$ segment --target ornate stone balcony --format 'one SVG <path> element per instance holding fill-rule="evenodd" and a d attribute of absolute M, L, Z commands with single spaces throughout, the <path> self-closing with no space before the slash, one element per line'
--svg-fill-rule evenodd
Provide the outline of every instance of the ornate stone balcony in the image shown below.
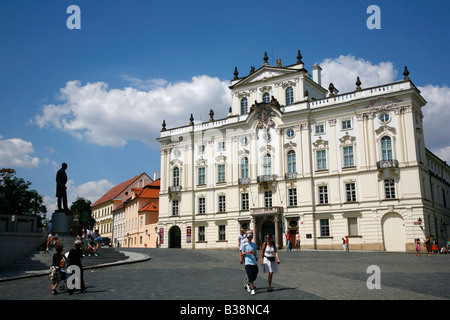
<path fill-rule="evenodd" d="M 285 180 L 294 179 L 298 178 L 297 177 L 297 172 L 288 172 L 290 173 L 285 173 Z"/>
<path fill-rule="evenodd" d="M 398 168 L 398 160 L 380 160 L 382 161 L 377 161 L 377 169 L 394 168 Z"/>
<path fill-rule="evenodd" d="M 238 179 L 238 181 L 239 185 L 246 185 L 250 184 L 250 178 L 242 178 Z"/>
<path fill-rule="evenodd" d="M 180 192 L 182 188 L 181 186 L 172 186 L 168 188 L 168 192 Z"/>
<path fill-rule="evenodd" d="M 250 214 L 254 216 L 274 215 L 277 215 L 282 214 L 283 210 L 283 207 L 273 206 L 273 207 L 250 208 Z"/>
<path fill-rule="evenodd" d="M 276 180 L 278 177 L 278 175 L 274 174 L 270 175 L 261 175 L 257 177 L 257 181 L 258 183 L 263 182 L 269 182 L 276 181 Z"/>

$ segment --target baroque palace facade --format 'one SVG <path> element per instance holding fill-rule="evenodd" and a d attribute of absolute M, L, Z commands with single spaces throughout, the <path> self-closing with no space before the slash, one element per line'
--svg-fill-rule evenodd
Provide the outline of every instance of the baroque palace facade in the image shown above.
<path fill-rule="evenodd" d="M 227 118 L 216 120 L 211 109 L 209 122 L 195 123 L 191 113 L 190 123 L 182 127 L 167 129 L 165 120 L 158 140 L 161 144 L 161 182 L 159 210 L 159 228 L 161 247 L 199 248 L 237 248 L 239 230 L 253 230 L 256 243 L 260 246 L 266 234 L 273 234 L 278 247 L 285 246 L 285 234 L 290 233 L 294 239 L 298 231 L 302 248 L 325 249 L 342 249 L 342 238 L 349 236 L 351 249 L 366 250 L 409 251 L 414 249 L 415 239 L 430 235 L 442 243 L 448 237 L 447 228 L 450 223 L 449 194 L 450 169 L 448 165 L 425 148 L 421 108 L 427 103 L 409 78 L 406 66 L 403 80 L 365 89 L 357 77 L 354 91 L 342 94 L 330 83 L 326 90 L 321 83 L 321 68 L 317 65 L 312 66 L 312 76 L 304 67 L 301 54 L 298 50 L 297 63 L 284 67 L 279 59 L 276 66 L 269 65 L 266 53 L 261 68 L 252 67 L 249 75 L 240 78 L 236 67 L 231 86 L 232 103 Z"/>

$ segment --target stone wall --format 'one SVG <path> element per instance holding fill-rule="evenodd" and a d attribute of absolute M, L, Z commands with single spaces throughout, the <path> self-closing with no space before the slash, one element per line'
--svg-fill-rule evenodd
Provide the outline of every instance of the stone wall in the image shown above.
<path fill-rule="evenodd" d="M 44 243 L 47 235 L 43 231 L 36 233 L 5 232 L 0 232 L 0 270 L 5 270 L 10 265 L 24 257 L 38 250 L 42 243 Z"/>

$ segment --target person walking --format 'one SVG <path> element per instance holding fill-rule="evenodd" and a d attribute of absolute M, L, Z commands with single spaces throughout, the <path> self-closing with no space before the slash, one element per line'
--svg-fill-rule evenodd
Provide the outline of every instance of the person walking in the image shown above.
<path fill-rule="evenodd" d="M 241 229 L 241 234 L 238 238 L 239 248 L 240 259 L 240 263 L 243 264 L 243 258 L 241 254 L 243 247 L 244 244 L 248 242 L 247 236 L 243 229 L 242 231 Z M 248 277 L 246 272 L 245 271 L 244 289 L 248 289 L 249 287 Z"/>
<path fill-rule="evenodd" d="M 85 284 L 84 282 L 83 267 L 81 262 L 83 258 L 82 244 L 80 240 L 76 240 L 74 243 L 74 248 L 69 252 L 68 257 L 68 258 L 70 265 L 74 265 L 79 267 L 80 271 L 80 291 L 83 292 L 86 290 Z M 71 296 L 74 292 L 74 289 L 72 289 L 68 291 Z"/>
<path fill-rule="evenodd" d="M 56 247 L 56 251 L 53 256 L 52 263 L 50 270 L 49 278 L 51 281 L 51 285 L 52 293 L 53 295 L 57 294 L 56 288 L 57 288 L 60 282 L 60 281 L 66 279 L 64 278 L 65 274 L 62 271 L 66 263 L 65 257 L 63 253 L 63 247 L 59 245 Z"/>
<path fill-rule="evenodd" d="M 266 242 L 264 242 L 261 251 L 261 264 L 263 268 L 263 273 L 269 273 L 268 278 L 268 291 L 271 292 L 273 291 L 272 285 L 273 273 L 278 273 L 278 265 L 280 262 L 279 256 L 276 247 L 273 243 L 273 239 L 272 235 L 266 235 Z"/>
<path fill-rule="evenodd" d="M 253 295 L 255 294 L 254 280 L 255 281 L 258 273 L 257 256 L 257 248 L 256 244 L 252 242 L 253 236 L 252 232 L 248 232 L 247 235 L 248 242 L 243 245 L 242 250 L 240 254 L 242 259 L 243 257 L 245 264 L 245 268 L 249 283 L 248 287 L 248 291 Z"/>
<path fill-rule="evenodd" d="M 291 249 L 291 236 L 289 232 L 290 231 L 288 231 L 285 236 L 286 238 L 286 247 L 287 251 L 290 251 Z"/>

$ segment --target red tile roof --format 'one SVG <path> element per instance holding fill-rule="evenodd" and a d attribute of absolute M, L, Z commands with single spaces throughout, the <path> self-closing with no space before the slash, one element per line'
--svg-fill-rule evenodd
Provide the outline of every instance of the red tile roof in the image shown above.
<path fill-rule="evenodd" d="M 100 198 L 93 204 L 90 206 L 93 207 L 112 200 L 119 196 L 121 192 L 122 192 L 139 178 L 146 173 L 142 173 L 112 188 Z"/>
<path fill-rule="evenodd" d="M 152 201 L 142 208 L 139 212 L 159 212 L 159 201 L 155 200 L 157 201 Z"/>

